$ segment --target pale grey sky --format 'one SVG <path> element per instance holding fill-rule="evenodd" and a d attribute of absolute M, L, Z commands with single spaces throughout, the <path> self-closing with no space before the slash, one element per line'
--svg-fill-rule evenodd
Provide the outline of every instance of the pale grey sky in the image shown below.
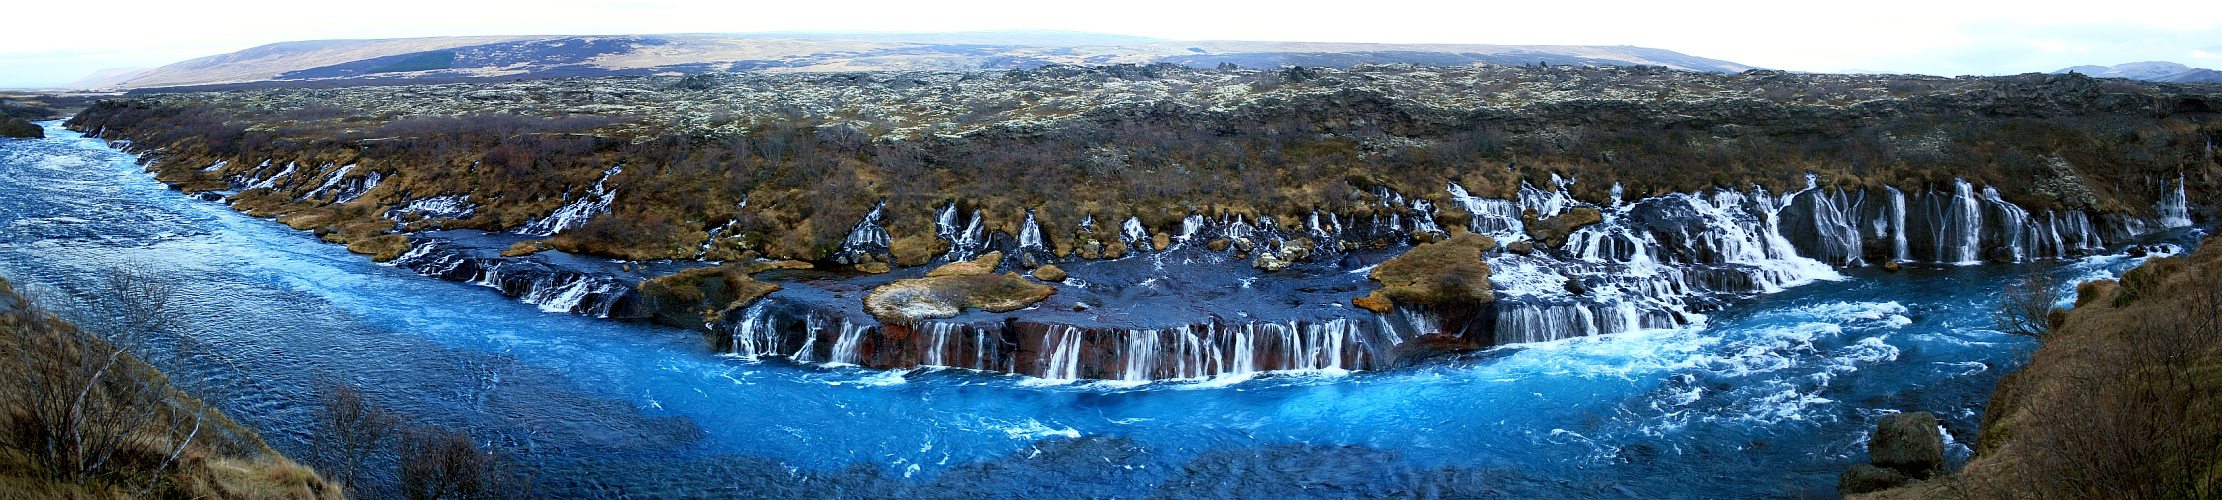
<path fill-rule="evenodd" d="M 483 2 L 460 0 L 385 0 L 374 2 L 110 0 L 86 3 L 39 1 L 5 7 L 11 31 L 0 46 L 0 88 L 62 85 L 102 68 L 149 67 L 286 40 L 516 34 L 638 34 L 683 32 L 1069 30 L 1177 39 L 1427 43 L 1638 45 L 1771 68 L 1810 71 L 1868 70 L 1953 75 L 2049 71 L 2073 65 L 2165 60 L 2203 67 L 2222 67 L 2222 1 L 2198 0 L 1953 2 L 1945 0 L 1877 0 L 1804 5 L 1775 1 L 1688 2 L 1608 0 L 1485 2 L 1390 0 L 1208 2 L 1199 0 L 1124 0 L 1111 2 L 854 0 L 750 2 L 666 0 Z"/>

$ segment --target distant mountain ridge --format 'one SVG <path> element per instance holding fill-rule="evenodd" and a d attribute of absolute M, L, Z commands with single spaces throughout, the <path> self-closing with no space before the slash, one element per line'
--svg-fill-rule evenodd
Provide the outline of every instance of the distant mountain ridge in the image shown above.
<path fill-rule="evenodd" d="M 1479 64 L 1536 64 L 1599 66 L 1660 66 L 1693 71 L 1735 73 L 1753 67 L 1660 49 L 1628 46 L 1395 44 L 1302 42 L 1180 41 L 1091 33 L 1042 31 L 943 33 L 793 33 L 578 36 L 500 36 L 280 42 L 226 54 L 193 59 L 131 74 L 101 76 L 80 81 L 89 88 L 128 89 L 280 81 L 344 81 L 354 79 L 433 80 L 505 77 L 525 78 L 727 72 L 953 71 L 1028 68 L 1056 64 L 1090 65 L 1172 63 L 1195 67 L 1233 66 L 1267 68 L 1295 65 L 1344 68 L 1360 64 L 1402 63 L 1461 66 Z"/>
<path fill-rule="evenodd" d="M 2187 66 L 2179 63 L 2160 61 L 2149 61 L 2120 64 L 2113 66 L 2084 65 L 2067 68 L 2052 72 L 2058 74 L 2073 72 L 2099 78 L 2123 78 L 2146 81 L 2178 83 L 2222 83 L 2222 71 Z"/>

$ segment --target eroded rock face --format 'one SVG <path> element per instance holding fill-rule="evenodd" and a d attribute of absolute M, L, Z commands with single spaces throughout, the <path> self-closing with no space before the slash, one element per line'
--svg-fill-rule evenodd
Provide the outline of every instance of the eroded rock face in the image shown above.
<path fill-rule="evenodd" d="M 864 300 L 866 311 L 884 323 L 906 325 L 922 320 L 954 317 L 967 309 L 978 309 L 997 313 L 1017 310 L 1042 301 L 1054 293 L 1055 288 L 1030 281 L 1015 272 L 1000 275 L 990 274 L 1002 257 L 999 252 L 991 252 L 976 260 L 944 265 L 929 272 L 926 278 L 899 280 L 874 289 Z"/>

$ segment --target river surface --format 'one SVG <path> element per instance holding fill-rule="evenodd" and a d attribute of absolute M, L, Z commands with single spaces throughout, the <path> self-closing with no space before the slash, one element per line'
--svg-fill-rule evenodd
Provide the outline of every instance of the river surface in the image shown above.
<path fill-rule="evenodd" d="M 293 457 L 307 457 L 320 380 L 345 380 L 416 421 L 464 429 L 512 455 L 541 493 L 556 496 L 1197 496 L 1212 497 L 1392 495 L 1556 497 L 1755 497 L 1829 495 L 1839 470 L 1865 458 L 1864 438 L 1880 415 L 1907 410 L 1932 410 L 1945 419 L 1955 460 L 1965 460 L 1983 404 L 1998 381 L 2034 349 L 2035 341 L 1991 331 L 1988 312 L 2002 283 L 2031 269 L 2072 278 L 2104 276 L 2135 262 L 2127 257 L 2095 257 L 2067 263 L 1846 271 L 1846 277 L 1746 300 L 1693 329 L 1653 331 L 1505 347 L 1413 368 L 1373 373 L 1298 373 L 1159 383 L 1058 383 L 956 370 L 882 371 L 749 360 L 715 354 L 698 333 L 544 312 L 481 287 L 432 279 L 369 261 L 310 235 L 163 188 L 123 153 L 49 123 L 47 139 L 0 141 L 0 276 L 54 298 L 86 291 L 103 269 L 128 266 L 179 282 L 187 334 L 213 348 L 186 353 L 157 342 L 147 357 Z"/>

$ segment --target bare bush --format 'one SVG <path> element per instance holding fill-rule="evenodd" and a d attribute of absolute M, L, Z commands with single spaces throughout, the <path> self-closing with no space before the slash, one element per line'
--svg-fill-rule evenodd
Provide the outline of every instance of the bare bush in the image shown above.
<path fill-rule="evenodd" d="M 177 287 L 152 275 L 120 269 L 107 272 L 101 288 L 63 312 L 49 312 L 34 298 L 13 295 L 13 303 L 2 305 L 10 350 L 11 371 L 18 371 L 6 402 L 6 439 L 55 477 L 80 484 L 97 479 L 152 478 L 142 492 L 153 489 L 162 472 L 174 466 L 206 428 L 206 409 L 198 401 L 171 399 L 165 378 L 130 355 L 128 351 L 152 334 L 178 325 L 170 305 Z"/>
<path fill-rule="evenodd" d="M 2005 287 L 2000 301 L 1993 314 L 1998 329 L 2003 332 L 2041 338 L 2052 330 L 2054 313 L 2061 298 L 2058 281 L 2049 274 L 2040 271 L 2030 273 Z"/>
<path fill-rule="evenodd" d="M 406 497 L 420 500 L 443 499 L 472 499 L 495 498 L 518 494 L 523 483 L 511 470 L 511 464 L 496 451 L 482 448 L 475 443 L 467 431 L 450 430 L 426 426 L 407 429 L 401 434 L 399 480 L 401 489 Z"/>
<path fill-rule="evenodd" d="M 323 406 L 317 414 L 320 431 L 314 438 L 319 468 L 348 490 L 355 491 L 366 463 L 396 439 L 400 424 L 399 418 L 391 412 L 369 400 L 363 392 L 353 386 L 335 382 L 326 384 L 322 392 Z"/>

